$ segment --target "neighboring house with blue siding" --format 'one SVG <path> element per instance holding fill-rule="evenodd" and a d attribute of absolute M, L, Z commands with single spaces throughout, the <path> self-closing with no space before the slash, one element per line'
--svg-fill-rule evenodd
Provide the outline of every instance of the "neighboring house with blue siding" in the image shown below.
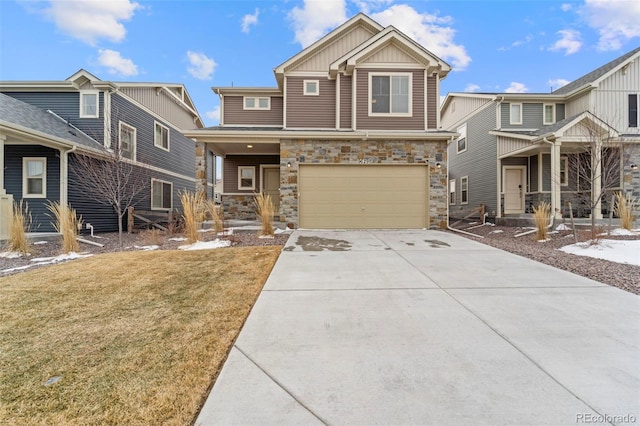
<path fill-rule="evenodd" d="M 448 148 L 449 168 L 449 204 L 451 217 L 461 218 L 478 211 L 482 205 L 488 216 L 502 222 L 511 217 L 526 217 L 541 200 L 549 202 L 556 218 L 568 217 L 570 201 L 573 214 L 583 218 L 590 215 L 589 205 L 595 205 L 595 218 L 600 219 L 609 213 L 612 192 L 621 191 L 637 199 L 640 195 L 640 119 L 638 107 L 640 100 L 640 47 L 549 93 L 449 93 L 441 106 L 440 121 L 443 129 L 456 132 L 460 135 Z M 592 146 L 596 146 L 605 169 L 601 173 L 577 170 L 578 157 Z M 605 194 L 598 203 L 598 188 L 603 189 Z M 585 201 L 581 196 L 592 197 Z"/>
<path fill-rule="evenodd" d="M 78 154 L 99 158 L 109 154 L 109 150 L 120 149 L 125 161 L 133 165 L 137 173 L 144 173 L 149 187 L 142 192 L 136 205 L 136 209 L 165 211 L 181 209 L 178 193 L 183 190 L 195 191 L 195 142 L 182 134 L 184 129 L 203 128 L 203 123 L 184 86 L 180 84 L 115 82 L 102 81 L 83 69 L 62 81 L 0 81 L 0 139 L 1 165 L 4 170 L 0 195 L 3 201 L 1 231 L 6 237 L 8 207 L 12 200 L 27 202 L 32 213 L 36 232 L 53 232 L 46 206 L 49 201 L 68 203 L 98 232 L 118 230 L 117 217 L 112 207 L 95 202 L 89 188 L 79 182 Z M 207 151 L 206 160 L 212 162 L 213 154 Z M 214 188 L 212 178 L 209 187 Z"/>

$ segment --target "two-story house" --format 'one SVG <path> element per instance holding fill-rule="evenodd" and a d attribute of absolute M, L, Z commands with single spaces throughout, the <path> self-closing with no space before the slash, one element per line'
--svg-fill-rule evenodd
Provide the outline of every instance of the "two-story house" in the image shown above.
<path fill-rule="evenodd" d="M 593 206 L 597 220 L 611 211 L 611 193 L 621 191 L 637 199 L 640 195 L 640 136 L 638 104 L 640 100 L 640 47 L 549 93 L 449 93 L 441 108 L 441 124 L 444 129 L 459 133 L 459 138 L 449 146 L 449 199 L 451 216 L 460 218 L 479 210 L 481 204 L 489 216 L 505 223 L 505 218 L 526 216 L 541 201 L 549 202 L 556 218 L 567 217 L 569 202 L 573 214 L 579 217 L 588 217 Z"/>
<path fill-rule="evenodd" d="M 195 191 L 195 142 L 182 134 L 182 129 L 203 128 L 203 123 L 183 84 L 113 82 L 101 80 L 84 70 L 80 70 L 64 81 L 1 81 L 0 87 L 0 165 L 4 171 L 1 177 L 2 217 L 3 236 L 6 236 L 7 226 L 12 201 L 25 200 L 32 214 L 34 232 L 53 232 L 47 204 L 51 201 L 70 204 L 97 232 L 118 230 L 117 217 L 111 206 L 97 202 L 91 189 L 81 183 L 78 174 L 78 155 L 87 154 L 96 158 L 105 158 L 109 150 L 120 149 L 123 161 L 133 165 L 136 172 L 144 174 L 148 186 L 138 196 L 136 209 L 166 211 L 180 208 L 178 193 L 183 190 Z M 204 176 L 209 192 L 213 192 L 213 176 Z M 213 167 L 213 154 L 209 152 L 202 157 Z"/>
<path fill-rule="evenodd" d="M 259 191 L 273 196 L 279 220 L 304 228 L 431 228 L 445 226 L 447 211 L 446 146 L 455 133 L 438 131 L 439 82 L 451 71 L 449 65 L 392 26 L 384 27 L 363 14 L 359 14 L 275 68 L 276 87 L 214 87 L 221 101 L 221 122 L 219 126 L 185 133 L 197 141 L 198 156 L 210 150 L 222 157 L 223 191 L 221 197 L 225 217 L 255 218 L 253 195 Z M 200 161 L 199 176 L 206 175 L 205 161 Z"/>

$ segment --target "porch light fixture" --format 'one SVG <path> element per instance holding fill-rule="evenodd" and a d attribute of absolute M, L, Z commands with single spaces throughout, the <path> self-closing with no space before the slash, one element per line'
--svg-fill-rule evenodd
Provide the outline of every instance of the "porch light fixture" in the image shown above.
<path fill-rule="evenodd" d="M 288 162 L 286 166 L 289 168 L 291 167 L 291 162 Z"/>
<path fill-rule="evenodd" d="M 440 162 L 437 162 L 436 164 L 436 168 L 440 169 L 442 166 Z"/>
<path fill-rule="evenodd" d="M 638 170 L 638 165 L 636 164 L 631 164 L 630 167 L 631 170 Z"/>
<path fill-rule="evenodd" d="M 249 144 L 248 143 L 247 148 L 251 149 L 252 147 L 253 149 L 253 145 Z"/>

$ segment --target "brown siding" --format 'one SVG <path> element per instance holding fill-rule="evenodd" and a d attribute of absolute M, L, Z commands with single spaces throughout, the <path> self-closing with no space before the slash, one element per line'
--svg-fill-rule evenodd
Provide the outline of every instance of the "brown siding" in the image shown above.
<path fill-rule="evenodd" d="M 260 187 L 260 165 L 271 164 L 279 164 L 279 156 L 275 155 L 256 155 L 250 156 L 234 155 L 230 155 L 224 158 L 223 171 L 223 193 L 250 193 L 258 192 Z M 254 191 L 248 190 L 238 190 L 238 166 L 255 166 L 255 174 L 256 178 Z"/>
<path fill-rule="evenodd" d="M 352 77 L 348 76 L 340 75 L 340 128 L 345 129 L 352 129 Z"/>
<path fill-rule="evenodd" d="M 224 125 L 273 125 L 282 126 L 283 122 L 283 97 L 270 97 L 271 108 L 268 110 L 243 110 L 243 96 L 224 96 L 223 100 L 224 104 L 223 111 L 224 116 L 223 121 Z"/>
<path fill-rule="evenodd" d="M 357 94 L 356 105 L 357 109 L 356 126 L 358 130 L 425 130 L 424 115 L 424 70 L 388 69 L 389 70 L 377 69 L 356 69 L 356 76 Z M 383 117 L 379 116 L 371 117 L 368 116 L 368 104 L 369 100 L 368 87 L 369 72 L 412 72 L 412 117 Z"/>
<path fill-rule="evenodd" d="M 287 128 L 304 128 L 327 129 L 335 129 L 336 117 L 336 91 L 335 80 L 330 80 L 320 77 L 286 77 L 287 115 Z M 303 95 L 303 80 L 319 80 L 319 96 L 307 96 Z"/>
<path fill-rule="evenodd" d="M 427 79 L 427 128 L 430 129 L 437 129 L 437 119 L 439 100 L 439 94 L 437 90 L 437 80 L 435 76 L 429 76 Z"/>

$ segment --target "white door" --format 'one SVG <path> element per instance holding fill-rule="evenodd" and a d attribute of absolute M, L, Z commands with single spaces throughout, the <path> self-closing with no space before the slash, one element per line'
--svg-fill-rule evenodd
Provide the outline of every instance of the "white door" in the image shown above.
<path fill-rule="evenodd" d="M 525 184 L 524 180 L 525 172 L 525 167 L 505 167 L 504 172 L 504 210 L 505 214 L 524 213 L 524 206 Z"/>

